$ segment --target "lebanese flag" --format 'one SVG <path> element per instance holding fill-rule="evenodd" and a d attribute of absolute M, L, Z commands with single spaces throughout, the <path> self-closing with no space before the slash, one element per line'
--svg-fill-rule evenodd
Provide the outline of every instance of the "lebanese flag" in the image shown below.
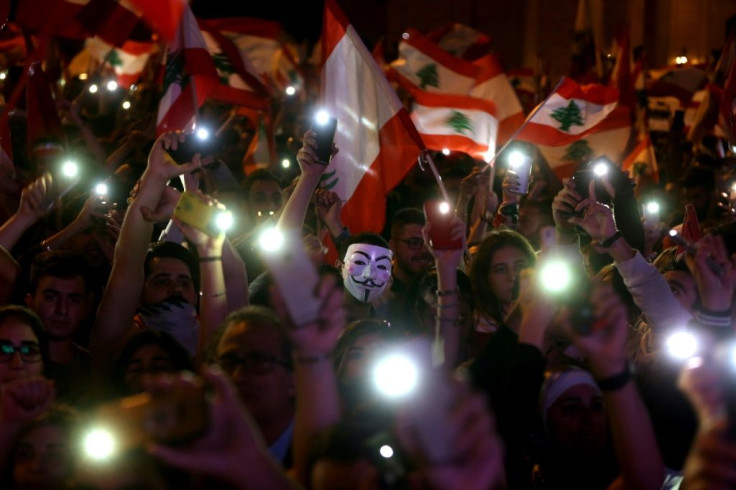
<path fill-rule="evenodd" d="M 584 133 L 579 134 L 574 140 L 564 139 L 552 140 L 541 138 L 545 143 L 537 141 L 536 145 L 551 169 L 560 179 L 571 176 L 577 166 L 581 163 L 596 157 L 606 156 L 614 162 L 620 162 L 627 147 L 631 132 L 630 114 L 627 107 L 616 107 L 607 117 Z"/>
<path fill-rule="evenodd" d="M 434 150 L 447 149 L 466 153 L 478 159 L 488 159 L 495 153 L 498 124 L 495 105 L 490 101 L 468 97 L 420 92 L 415 92 L 411 117 L 426 146 Z"/>
<path fill-rule="evenodd" d="M 635 114 L 636 108 L 636 98 L 634 84 L 635 79 L 632 75 L 630 47 L 630 36 L 628 26 L 621 35 L 619 42 L 619 51 L 616 59 L 616 63 L 613 69 L 610 84 L 619 90 L 619 104 L 628 107 L 632 114 Z"/>
<path fill-rule="evenodd" d="M 160 100 L 157 121 L 157 134 L 173 130 L 190 130 L 195 122 L 198 109 L 219 83 L 219 78 L 206 44 L 203 39 L 196 20 L 189 7 L 185 6 L 175 41 L 169 45 L 165 69 L 163 95 Z"/>
<path fill-rule="evenodd" d="M 495 55 L 489 54 L 474 62 L 479 69 L 478 75 L 473 87 L 469 92 L 470 96 L 493 102 L 497 108 L 496 114 L 499 122 L 497 145 L 502 146 L 509 138 L 523 123 L 525 119 L 524 112 L 514 89 Z"/>
<path fill-rule="evenodd" d="M 487 54 L 490 49 L 492 40 L 489 36 L 466 25 L 459 23 L 449 23 L 427 34 L 427 38 L 452 55 L 462 59 L 471 61 L 479 58 Z"/>
<path fill-rule="evenodd" d="M 332 189 L 345 203 L 342 212 L 342 219 L 349 228 L 355 231 L 381 231 L 385 220 L 385 202 L 387 193 L 400 182 L 415 163 L 425 147 L 404 108 L 379 67 L 353 27 L 338 6 L 335 0 L 325 0 L 322 39 L 324 65 L 323 70 L 322 104 L 338 121 L 334 142 L 341 150 L 333 159 L 323 175 L 323 185 Z"/>
<path fill-rule="evenodd" d="M 623 161 L 621 168 L 623 171 L 628 172 L 631 178 L 635 179 L 639 176 L 647 177 L 655 182 L 659 182 L 659 172 L 653 145 L 652 146 L 650 138 L 648 132 Z"/>
<path fill-rule="evenodd" d="M 181 25 L 184 21 L 184 17 L 187 11 L 191 12 L 187 3 L 183 0 L 127 0 L 139 10 L 144 18 L 162 37 L 169 45 L 178 41 L 178 35 Z"/>
<path fill-rule="evenodd" d="M 216 30 L 210 27 L 206 21 L 200 19 L 199 23 L 202 35 L 217 71 L 221 83 L 213 90 L 211 97 L 229 103 L 261 110 L 266 110 L 270 107 L 269 92 L 263 83 L 246 68 L 245 60 L 242 59 L 236 46 L 226 37 Z"/>
<path fill-rule="evenodd" d="M 142 24 L 141 13 L 136 7 L 127 0 L 90 0 L 75 17 L 88 31 L 90 36 L 96 35 L 106 42 L 115 46 L 122 46 L 126 41 L 132 32 Z"/>
<path fill-rule="evenodd" d="M 151 55 L 156 48 L 156 44 L 148 42 L 143 42 L 128 40 L 123 43 L 121 47 L 114 47 L 98 37 L 92 37 L 85 42 L 85 50 L 89 60 L 98 66 L 106 63 L 113 68 L 119 85 L 126 89 L 136 82 L 141 76 Z M 81 53 L 69 65 L 70 75 L 75 76 L 82 72 L 87 72 L 88 68 L 84 64 L 85 53 Z"/>
<path fill-rule="evenodd" d="M 583 138 L 586 134 L 594 130 L 616 108 L 619 94 L 616 88 L 595 84 L 581 86 L 572 80 L 563 77 L 558 86 L 542 104 L 525 124 L 517 139 L 539 144 L 557 146 L 566 145 Z"/>
<path fill-rule="evenodd" d="M 391 65 L 396 74 L 398 82 L 405 88 L 411 91 L 420 90 L 467 96 L 473 87 L 481 69 L 470 62 L 455 57 L 444 50 L 414 29 L 408 29 L 402 36 L 402 40 L 399 44 L 399 57 Z"/>
<path fill-rule="evenodd" d="M 283 29 L 280 23 L 266 20 L 242 17 L 211 19 L 207 21 L 209 27 L 219 32 L 233 43 L 239 52 L 247 70 L 256 77 L 271 84 L 280 90 L 284 90 L 288 86 L 292 86 L 298 90 L 303 89 L 305 76 L 300 67 L 298 54 L 294 48 L 283 42 Z"/>

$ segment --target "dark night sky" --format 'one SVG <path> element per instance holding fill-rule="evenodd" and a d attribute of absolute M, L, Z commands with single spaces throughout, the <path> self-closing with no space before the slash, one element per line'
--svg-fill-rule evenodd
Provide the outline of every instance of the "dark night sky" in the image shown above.
<path fill-rule="evenodd" d="M 276 20 L 282 23 L 286 31 L 292 35 L 297 40 L 305 38 L 314 41 L 318 38 L 321 30 L 322 16 L 324 0 L 303 0 L 299 1 L 289 0 L 194 0 L 191 4 L 195 15 L 207 18 L 243 16 Z"/>

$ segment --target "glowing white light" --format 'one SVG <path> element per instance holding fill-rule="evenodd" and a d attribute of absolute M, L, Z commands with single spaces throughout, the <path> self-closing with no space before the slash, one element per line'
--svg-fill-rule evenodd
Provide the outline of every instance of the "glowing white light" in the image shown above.
<path fill-rule="evenodd" d="M 197 138 L 201 140 L 205 140 L 209 138 L 210 134 L 209 130 L 206 128 L 200 128 L 196 130 L 195 134 Z"/>
<path fill-rule="evenodd" d="M 137 90 L 137 86 L 136 84 L 132 84 L 129 89 L 131 93 L 132 92 L 135 92 Z"/>
<path fill-rule="evenodd" d="M 734 153 L 736 153 L 736 145 L 733 145 L 729 148 L 731 148 L 731 152 Z"/>
<path fill-rule="evenodd" d="M 325 110 L 320 110 L 316 113 L 315 117 L 315 121 L 319 124 L 324 125 L 328 123 L 330 118 L 329 113 Z"/>
<path fill-rule="evenodd" d="M 289 168 L 291 164 L 289 159 L 288 158 L 284 158 L 281 163 L 282 167 L 286 169 L 287 168 Z"/>
<path fill-rule="evenodd" d="M 90 93 L 97 93 L 98 89 L 98 86 L 95 84 L 91 84 L 88 89 Z"/>
<path fill-rule="evenodd" d="M 401 37 L 405 40 L 409 39 L 410 35 L 409 34 L 405 32 L 406 33 L 403 33 Z"/>
<path fill-rule="evenodd" d="M 259 238 L 259 244 L 261 248 L 265 251 L 270 252 L 274 252 L 279 250 L 283 246 L 284 242 L 284 235 L 278 230 L 274 227 L 275 228 L 268 228 L 262 232 Z"/>
<path fill-rule="evenodd" d="M 675 229 L 671 229 L 669 232 L 669 234 L 672 238 L 673 237 L 677 235 L 677 231 Z"/>
<path fill-rule="evenodd" d="M 652 214 L 658 214 L 660 211 L 660 206 L 658 202 L 654 201 L 651 201 L 647 203 L 645 208 L 646 208 L 647 213 Z"/>
<path fill-rule="evenodd" d="M 675 63 L 678 65 L 682 65 L 687 63 L 688 62 L 688 58 L 686 56 L 682 55 L 683 56 L 677 56 L 675 59 Z"/>
<path fill-rule="evenodd" d="M 218 212 L 215 218 L 215 225 L 220 231 L 225 232 L 232 228 L 234 222 L 234 218 L 233 214 L 229 211 L 222 211 Z"/>
<path fill-rule="evenodd" d="M 450 205 L 446 202 L 441 202 L 439 205 L 439 209 L 440 213 L 445 214 L 449 213 L 450 209 Z"/>
<path fill-rule="evenodd" d="M 443 148 L 441 152 L 442 152 L 443 155 L 448 156 L 450 155 L 451 151 L 447 148 Z"/>
<path fill-rule="evenodd" d="M 291 86 L 287 86 L 285 90 L 286 95 L 291 96 L 293 96 L 296 92 L 296 91 L 295 87 Z"/>
<path fill-rule="evenodd" d="M 111 80 L 107 82 L 106 87 L 108 91 L 113 92 L 117 90 L 118 88 L 118 84 L 116 81 L 112 80 Z"/>
<path fill-rule="evenodd" d="M 608 165 L 605 163 L 601 162 L 594 164 L 593 170 L 594 174 L 599 177 L 605 176 L 608 172 Z"/>
<path fill-rule="evenodd" d="M 77 176 L 79 171 L 78 164 L 73 161 L 69 160 L 64 162 L 61 169 L 63 175 L 69 178 L 73 178 Z"/>
<path fill-rule="evenodd" d="M 122 103 L 122 107 L 125 111 L 126 110 L 130 109 L 131 105 L 131 102 L 126 100 Z"/>
<path fill-rule="evenodd" d="M 526 155 L 517 149 L 509 154 L 508 159 L 508 163 L 511 168 L 518 168 L 524 165 L 526 161 Z"/>
<path fill-rule="evenodd" d="M 561 292 L 567 289 L 572 281 L 572 277 L 568 266 L 566 263 L 559 261 L 552 261 L 543 265 L 540 270 L 540 278 L 542 286 L 548 291 L 554 293 Z"/>
<path fill-rule="evenodd" d="M 384 445 L 380 447 L 379 452 L 381 456 L 387 459 L 393 457 L 394 453 L 393 449 L 389 446 L 388 445 Z"/>
<path fill-rule="evenodd" d="M 108 459 L 112 456 L 116 448 L 115 440 L 111 432 L 105 429 L 98 428 L 91 431 L 84 437 L 83 445 L 84 453 L 88 458 L 100 461 Z"/>
<path fill-rule="evenodd" d="M 96 185 L 95 189 L 95 193 L 101 196 L 107 195 L 108 191 L 108 186 L 104 183 L 100 183 Z"/>
<path fill-rule="evenodd" d="M 0 73 L 0 80 L 5 80 L 7 76 L 7 72 L 3 71 L 1 72 Z"/>
<path fill-rule="evenodd" d="M 684 331 L 680 331 L 669 336 L 666 341 L 667 350 L 672 357 L 681 360 L 686 360 L 694 356 L 698 350 L 698 342 L 696 337 L 692 333 Z"/>
<path fill-rule="evenodd" d="M 87 73 L 81 73 L 78 78 L 80 79 L 78 80 L 86 80 L 88 77 Z"/>
<path fill-rule="evenodd" d="M 413 391 L 417 384 L 418 378 L 418 371 L 416 365 L 407 357 L 399 354 L 395 354 L 387 357 L 378 362 L 373 371 L 373 380 L 378 391 L 385 396 L 392 398 L 397 398 L 408 394 Z"/>
<path fill-rule="evenodd" d="M 490 163 L 495 155 L 495 153 L 493 150 L 489 150 L 481 155 L 483 159 L 486 163 Z"/>

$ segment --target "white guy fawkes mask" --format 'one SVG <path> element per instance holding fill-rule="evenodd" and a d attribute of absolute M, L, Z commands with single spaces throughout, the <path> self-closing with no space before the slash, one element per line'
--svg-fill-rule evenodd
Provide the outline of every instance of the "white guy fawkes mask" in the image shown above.
<path fill-rule="evenodd" d="M 346 253 L 342 270 L 342 275 L 345 288 L 358 300 L 365 303 L 371 303 L 381 296 L 390 281 L 392 262 L 392 251 L 380 246 L 358 243 L 349 246 Z"/>

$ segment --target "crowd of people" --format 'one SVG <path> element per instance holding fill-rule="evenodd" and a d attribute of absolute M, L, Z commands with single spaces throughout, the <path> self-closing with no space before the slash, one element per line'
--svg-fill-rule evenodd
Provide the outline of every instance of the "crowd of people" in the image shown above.
<path fill-rule="evenodd" d="M 214 150 L 176 158 L 194 135 L 171 131 L 155 137 L 155 86 L 138 85 L 129 111 L 89 93 L 81 79 L 68 82 L 58 109 L 64 120 L 64 137 L 27 141 L 22 107 L 11 116 L 15 169 L 0 175 L 0 430 L 1 488 L 34 489 L 224 488 L 403 489 L 736 489 L 736 350 L 733 306 L 736 283 L 736 232 L 728 160 L 689 154 L 666 174 L 680 177 L 657 183 L 631 180 L 614 162 L 583 161 L 574 176 L 558 181 L 530 146 L 512 145 L 535 160 L 530 184 L 523 190 L 500 156 L 490 177 L 485 164 L 459 154 L 435 158 L 452 201 L 437 213 L 425 211 L 440 195 L 432 173 L 416 166 L 387 198 L 386 226 L 381 233 L 351 228 L 341 221 L 342 200 L 323 183 L 316 134 L 309 127 L 310 105 L 283 103 L 277 141 L 299 164 L 288 171 L 278 165 L 244 171 L 241 163 L 253 132 L 226 107 L 209 102 L 201 111 L 202 120 L 221 124 Z M 275 235 L 286 241 L 286 255 L 266 261 L 266 239 Z M 216 213 L 226 208 L 236 221 L 229 231 L 212 225 Z M 659 197 L 662 214 L 640 211 L 652 196 Z M 77 175 L 66 167 L 75 158 Z M 608 173 L 592 172 L 602 162 Z"/>

